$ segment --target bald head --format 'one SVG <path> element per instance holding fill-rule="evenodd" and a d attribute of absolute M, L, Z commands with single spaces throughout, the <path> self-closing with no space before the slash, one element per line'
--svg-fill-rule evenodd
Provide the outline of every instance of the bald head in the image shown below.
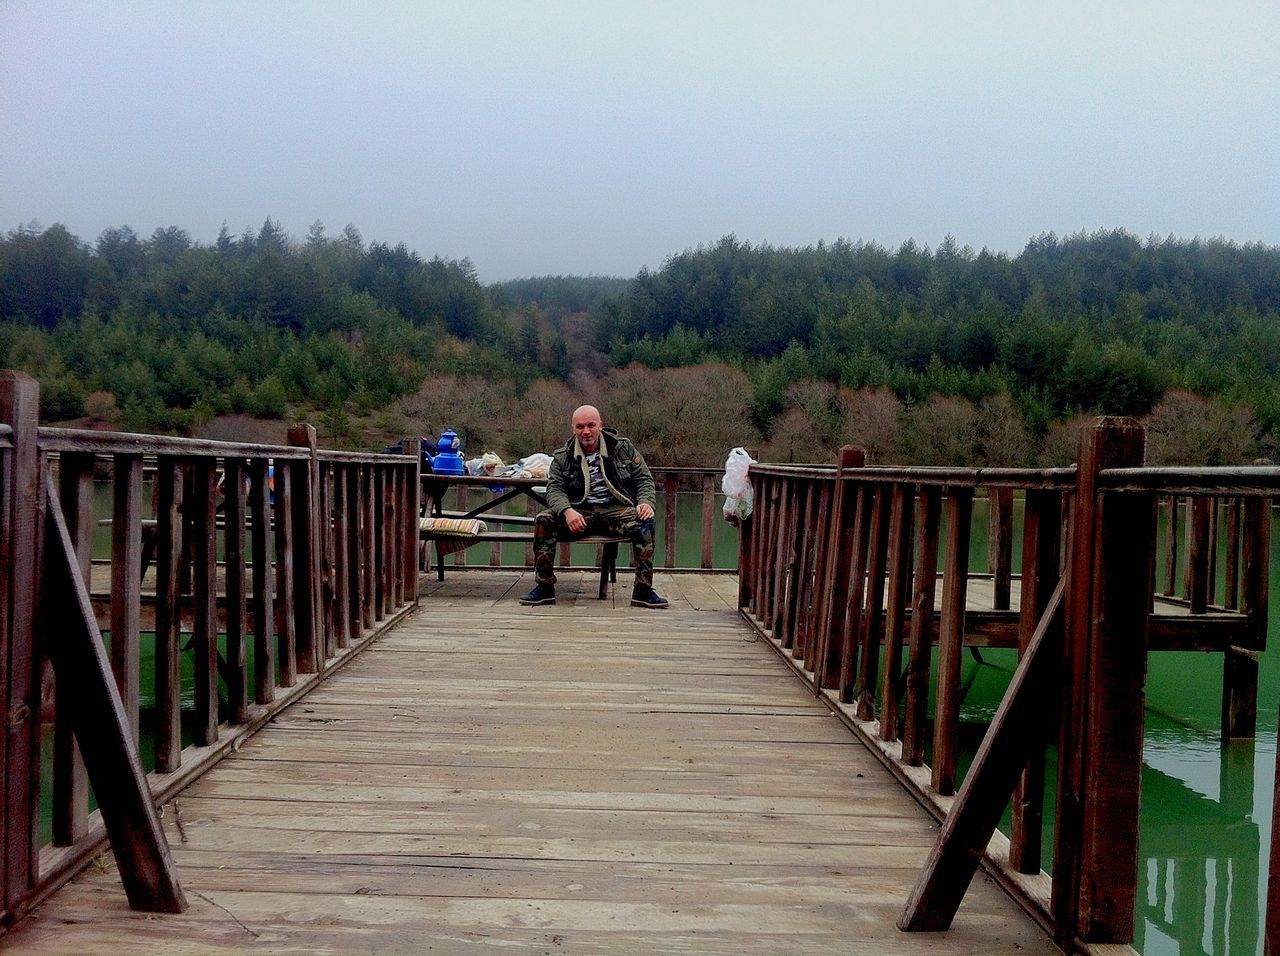
<path fill-rule="evenodd" d="M 598 449 L 602 424 L 600 413 L 593 405 L 582 405 L 574 411 L 571 422 L 574 434 L 585 452 L 592 453 Z"/>

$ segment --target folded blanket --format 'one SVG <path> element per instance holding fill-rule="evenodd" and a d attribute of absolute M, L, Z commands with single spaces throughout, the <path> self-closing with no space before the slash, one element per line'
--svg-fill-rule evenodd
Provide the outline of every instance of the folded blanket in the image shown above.
<path fill-rule="evenodd" d="M 431 517 L 422 517 L 419 524 L 421 534 L 434 540 L 439 554 L 445 556 L 469 547 L 475 537 L 487 530 L 485 523 L 478 519 Z"/>

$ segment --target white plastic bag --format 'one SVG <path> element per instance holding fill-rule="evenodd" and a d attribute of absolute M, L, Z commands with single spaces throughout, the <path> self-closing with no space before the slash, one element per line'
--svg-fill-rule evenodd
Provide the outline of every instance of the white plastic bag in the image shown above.
<path fill-rule="evenodd" d="M 755 462 L 743 447 L 734 447 L 727 457 L 721 485 L 726 498 L 723 508 L 724 517 L 730 521 L 739 521 L 749 516 L 753 509 L 753 494 L 748 475 L 749 466 Z"/>
<path fill-rule="evenodd" d="M 534 453 L 522 459 L 517 463 L 522 472 L 527 472 L 530 477 L 541 478 L 547 478 L 549 466 L 552 462 L 552 457 L 544 453 Z"/>

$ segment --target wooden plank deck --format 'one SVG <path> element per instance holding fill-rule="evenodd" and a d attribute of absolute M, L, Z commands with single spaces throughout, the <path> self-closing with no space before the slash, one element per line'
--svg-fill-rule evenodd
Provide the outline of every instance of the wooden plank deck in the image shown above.
<path fill-rule="evenodd" d="M 659 574 L 656 585 L 673 603 L 666 612 L 629 608 L 630 574 L 623 572 L 613 598 L 599 602 L 593 573 L 562 574 L 558 606 L 525 610 L 513 598 L 532 584 L 527 573 L 486 571 L 426 579 L 421 609 L 166 806 L 163 818 L 191 909 L 178 917 L 130 912 L 108 854 L 0 941 L 14 953 L 340 951 L 579 953 L 619 952 L 960 954 L 1057 952 L 1046 936 L 992 884 L 979 874 L 950 933 L 903 935 L 894 925 L 937 831 L 930 818 L 737 616 L 734 576 Z"/>

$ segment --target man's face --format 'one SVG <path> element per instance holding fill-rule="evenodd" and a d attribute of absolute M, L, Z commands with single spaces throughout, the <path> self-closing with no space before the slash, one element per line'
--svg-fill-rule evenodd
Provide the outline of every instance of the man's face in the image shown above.
<path fill-rule="evenodd" d="M 575 413 L 572 420 L 572 425 L 574 433 L 585 452 L 595 452 L 598 446 L 602 424 L 598 413 L 593 409 L 582 409 Z"/>

